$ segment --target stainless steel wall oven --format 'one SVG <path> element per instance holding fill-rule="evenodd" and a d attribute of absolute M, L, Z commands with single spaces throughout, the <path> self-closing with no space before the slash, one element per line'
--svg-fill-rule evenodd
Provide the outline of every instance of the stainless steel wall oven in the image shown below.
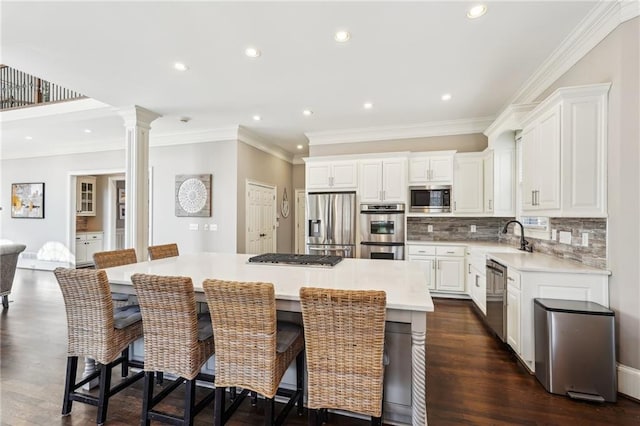
<path fill-rule="evenodd" d="M 360 257 L 372 259 L 404 260 L 405 230 L 405 204 L 361 204 L 360 209 Z"/>

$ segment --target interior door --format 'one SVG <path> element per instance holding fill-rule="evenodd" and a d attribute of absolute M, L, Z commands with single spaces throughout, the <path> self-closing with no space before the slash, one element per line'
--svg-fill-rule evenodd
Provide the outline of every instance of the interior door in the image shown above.
<path fill-rule="evenodd" d="M 276 236 L 275 232 L 276 214 L 276 188 L 261 184 L 247 182 L 246 217 L 245 231 L 246 235 L 245 240 L 245 253 L 256 254 L 272 252 L 276 252 Z"/>
<path fill-rule="evenodd" d="M 295 191 L 295 252 L 299 254 L 304 254 L 305 252 L 306 239 L 305 234 L 305 227 L 306 195 L 304 190 L 300 189 Z"/>

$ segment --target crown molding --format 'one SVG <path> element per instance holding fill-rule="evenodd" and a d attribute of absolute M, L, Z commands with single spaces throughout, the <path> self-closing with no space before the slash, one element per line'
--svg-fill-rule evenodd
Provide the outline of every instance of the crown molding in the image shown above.
<path fill-rule="evenodd" d="M 109 105 L 91 98 L 84 98 L 79 100 L 67 101 L 62 101 L 55 103 L 40 105 L 36 107 L 27 107 L 4 111 L 0 111 L 0 121 L 1 123 L 28 119 L 41 118 L 51 116 L 56 116 L 81 112 L 82 113 L 90 111 L 99 115 L 113 115 L 113 108 Z M 102 110 L 101 114 L 98 110 Z"/>
<path fill-rule="evenodd" d="M 387 140 L 454 135 L 481 133 L 494 119 L 494 117 L 482 117 L 480 118 L 453 120 L 426 123 L 404 126 L 390 126 L 342 130 L 336 131 L 308 132 L 304 134 L 309 140 L 309 145 L 324 145 L 346 143 L 354 143 Z"/>
<path fill-rule="evenodd" d="M 238 126 L 237 137 L 238 140 L 273 156 L 292 164 L 294 159 L 293 155 L 270 144 L 267 139 L 251 131 L 243 126 Z"/>
<path fill-rule="evenodd" d="M 227 141 L 232 140 L 237 140 L 238 136 L 238 126 L 232 126 L 224 128 L 199 130 L 187 132 L 163 133 L 154 133 L 153 129 L 151 130 L 149 143 L 151 147 L 157 147 L 179 145 L 202 143 Z"/>
<path fill-rule="evenodd" d="M 559 78 L 582 58 L 618 26 L 623 22 L 640 14 L 640 6 L 638 0 L 634 1 L 609 1 L 599 2 L 578 25 L 550 55 L 506 105 L 514 104 L 531 103 Z"/>
<path fill-rule="evenodd" d="M 125 127 L 144 127 L 150 130 L 151 122 L 162 116 L 155 112 L 139 106 L 135 105 L 118 110 L 118 114 L 123 118 Z"/>
<path fill-rule="evenodd" d="M 520 122 L 524 116 L 535 108 L 539 104 L 535 103 L 530 103 L 526 104 L 512 104 L 506 107 L 489 127 L 486 128 L 483 133 L 489 138 L 495 134 L 499 134 L 506 130 L 514 130 L 521 127 L 518 127 Z"/>

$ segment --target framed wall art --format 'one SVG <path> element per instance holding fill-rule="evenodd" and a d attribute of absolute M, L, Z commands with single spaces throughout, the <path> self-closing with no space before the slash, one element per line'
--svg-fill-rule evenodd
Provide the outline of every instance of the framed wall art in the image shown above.
<path fill-rule="evenodd" d="M 119 214 L 118 218 L 122 220 L 125 219 L 125 204 L 120 204 L 118 210 Z"/>
<path fill-rule="evenodd" d="M 179 217 L 211 217 L 212 174 L 200 174 L 198 175 L 176 175 L 175 182 L 175 214 Z"/>
<path fill-rule="evenodd" d="M 11 218 L 21 218 L 44 219 L 44 183 L 12 183 L 11 198 Z"/>
<path fill-rule="evenodd" d="M 118 191 L 118 203 L 123 204 L 126 202 L 125 188 L 119 188 Z"/>

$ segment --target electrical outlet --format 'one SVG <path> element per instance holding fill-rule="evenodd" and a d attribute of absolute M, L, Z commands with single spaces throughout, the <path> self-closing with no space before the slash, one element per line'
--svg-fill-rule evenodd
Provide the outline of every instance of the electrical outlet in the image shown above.
<path fill-rule="evenodd" d="M 427 232 L 433 232 L 433 225 L 428 225 L 427 228 Z"/>
<path fill-rule="evenodd" d="M 471 233 L 475 233 L 476 231 L 476 225 L 470 225 L 470 231 Z"/>
<path fill-rule="evenodd" d="M 559 239 L 560 243 L 567 244 L 571 244 L 571 232 L 565 231 L 560 231 L 559 234 Z"/>
<path fill-rule="evenodd" d="M 557 241 L 557 231 L 556 229 L 552 229 L 551 232 L 551 240 L 556 241 Z"/>
<path fill-rule="evenodd" d="M 583 232 L 582 235 L 582 246 L 587 247 L 588 247 L 589 243 L 589 233 L 587 232 Z"/>
<path fill-rule="evenodd" d="M 199 229 L 199 228 L 198 224 L 189 224 L 189 230 L 194 230 L 194 231 Z"/>
<path fill-rule="evenodd" d="M 209 230 L 209 226 L 208 224 L 204 224 L 204 231 L 208 231 Z"/>
<path fill-rule="evenodd" d="M 217 231 L 218 227 L 217 224 L 210 224 L 210 227 L 209 228 L 211 232 Z"/>

